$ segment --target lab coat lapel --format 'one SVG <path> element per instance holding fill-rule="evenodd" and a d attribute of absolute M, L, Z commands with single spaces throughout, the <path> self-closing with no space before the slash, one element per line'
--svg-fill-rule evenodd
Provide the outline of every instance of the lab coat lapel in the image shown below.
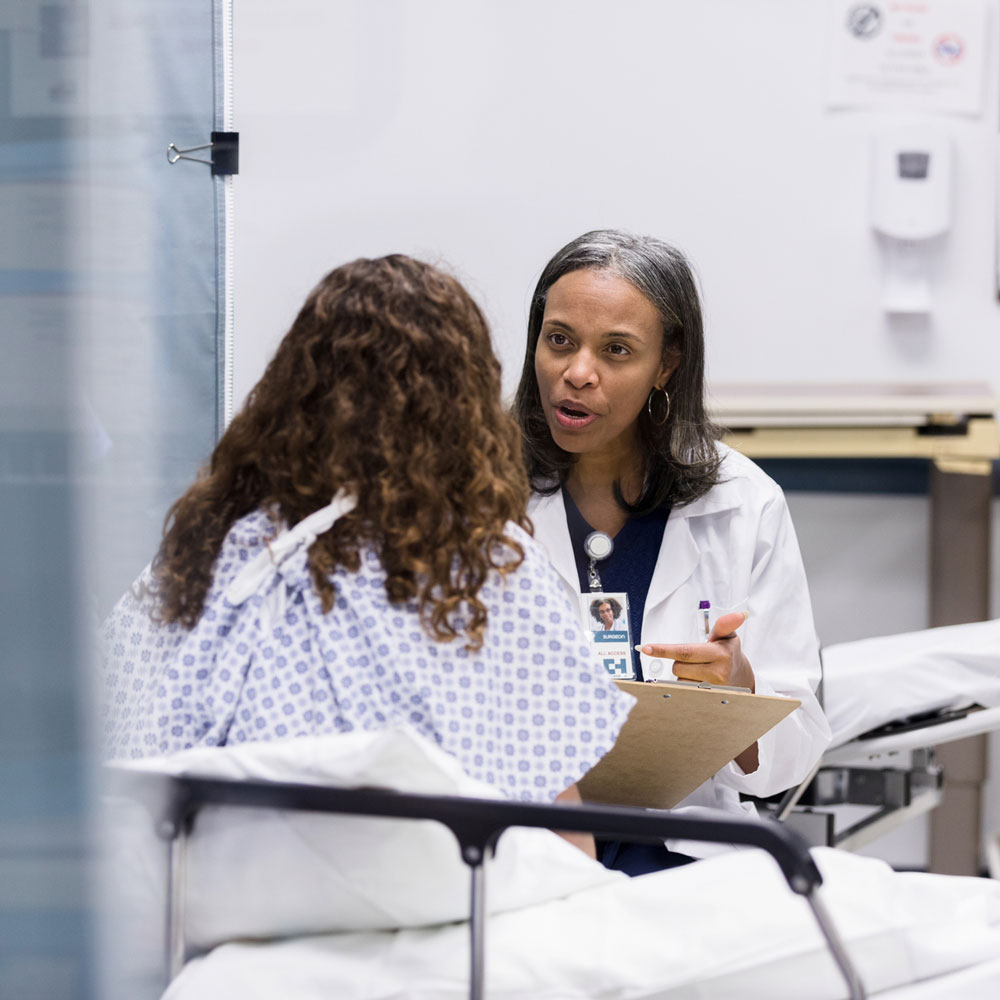
<path fill-rule="evenodd" d="M 579 579 L 575 562 L 563 498 L 561 489 L 550 496 L 534 495 L 528 509 L 529 516 L 534 526 L 534 536 L 545 547 L 551 564 L 573 593 L 579 593 Z"/>
<path fill-rule="evenodd" d="M 656 605 L 666 600 L 691 576 L 698 564 L 700 549 L 691 530 L 689 517 L 686 512 L 671 512 L 665 526 L 661 546 L 647 593 L 645 612 L 647 618 Z"/>
<path fill-rule="evenodd" d="M 739 504 L 739 495 L 728 482 L 724 481 L 714 487 L 704 496 L 684 507 L 671 511 L 665 528 L 661 547 L 647 594 L 645 617 L 659 604 L 667 600 L 695 572 L 701 558 L 701 546 L 698 539 L 705 539 L 704 529 L 700 527 L 701 519 L 732 508 Z"/>

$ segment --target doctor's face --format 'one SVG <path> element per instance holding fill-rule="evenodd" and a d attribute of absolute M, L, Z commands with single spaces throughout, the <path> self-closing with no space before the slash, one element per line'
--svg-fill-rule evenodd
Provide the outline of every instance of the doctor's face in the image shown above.
<path fill-rule="evenodd" d="M 620 460 L 637 452 L 637 420 L 653 386 L 663 387 L 677 362 L 665 364 L 662 357 L 663 331 L 657 307 L 630 283 L 610 270 L 580 269 L 563 275 L 549 289 L 535 353 L 535 370 L 543 411 L 555 443 L 569 453 Z"/>
<path fill-rule="evenodd" d="M 599 616 L 605 630 L 611 629 L 614 618 L 613 611 L 609 603 L 605 602 L 599 606 L 598 611 Z"/>

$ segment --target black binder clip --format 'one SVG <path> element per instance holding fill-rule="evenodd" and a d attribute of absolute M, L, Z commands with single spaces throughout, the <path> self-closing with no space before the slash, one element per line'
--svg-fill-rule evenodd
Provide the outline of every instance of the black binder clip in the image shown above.
<path fill-rule="evenodd" d="M 172 142 L 167 149 L 168 163 L 175 164 L 181 159 L 210 165 L 212 176 L 225 176 L 239 174 L 239 132 L 216 132 L 212 131 L 210 143 L 199 146 L 180 149 Z M 187 154 L 211 149 L 211 159 L 205 159 Z"/>

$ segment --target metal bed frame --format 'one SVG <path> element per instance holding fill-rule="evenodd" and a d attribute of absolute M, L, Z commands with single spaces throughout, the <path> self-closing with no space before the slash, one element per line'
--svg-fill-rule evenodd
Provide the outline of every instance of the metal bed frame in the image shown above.
<path fill-rule="evenodd" d="M 306 784 L 252 780 L 226 780 L 159 774 L 108 765 L 110 791 L 143 802 L 151 812 L 157 834 L 169 844 L 167 938 L 167 976 L 172 979 L 179 973 L 187 956 L 184 935 L 184 884 L 186 843 L 199 808 L 209 805 L 282 809 L 324 813 L 434 820 L 446 825 L 458 842 L 462 858 L 470 870 L 470 999 L 482 1000 L 484 993 L 486 914 L 486 860 L 491 857 L 501 834 L 510 826 L 541 827 L 635 841 L 657 842 L 670 838 L 750 845 L 767 851 L 777 862 L 791 890 L 805 898 L 832 956 L 845 981 L 851 1000 L 865 998 L 865 989 L 830 916 L 816 892 L 823 880 L 809 852 L 809 845 L 797 831 L 774 821 L 679 817 L 663 811 L 591 804 L 541 804 L 465 797 L 412 794 L 373 788 L 336 788 Z"/>
<path fill-rule="evenodd" d="M 977 704 L 925 713 L 885 724 L 825 753 L 810 774 L 799 785 L 769 800 L 755 800 L 764 813 L 797 829 L 811 845 L 857 850 L 917 816 L 933 810 L 941 801 L 944 778 L 943 769 L 935 760 L 935 746 L 1000 728 L 1000 708 L 987 709 Z M 841 827 L 836 809 L 843 806 L 860 807 L 864 816 Z"/>

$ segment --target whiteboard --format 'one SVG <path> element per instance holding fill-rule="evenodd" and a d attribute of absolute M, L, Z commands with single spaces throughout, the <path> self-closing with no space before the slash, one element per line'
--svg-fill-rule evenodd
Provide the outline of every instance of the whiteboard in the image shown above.
<path fill-rule="evenodd" d="M 955 152 L 953 218 L 934 276 L 934 310 L 929 317 L 889 316 L 881 308 L 882 253 L 870 223 L 869 189 L 871 137 L 901 117 L 884 111 L 833 111 L 826 107 L 825 70 L 830 31 L 826 3 L 795 0 L 382 0 L 241 0 L 235 7 L 235 126 L 241 134 L 241 169 L 236 185 L 234 396 L 238 404 L 255 381 L 308 291 L 326 271 L 350 259 L 399 251 L 447 264 L 468 286 L 488 313 L 510 393 L 520 372 L 529 294 L 546 259 L 564 243 L 589 228 L 618 227 L 659 236 L 683 248 L 697 269 L 704 297 L 709 378 L 715 381 L 890 381 L 983 379 L 1000 372 L 1000 331 L 996 286 L 995 160 L 997 136 L 996 0 L 983 0 L 989 15 L 985 106 L 981 116 L 932 116 L 951 138 Z"/>

